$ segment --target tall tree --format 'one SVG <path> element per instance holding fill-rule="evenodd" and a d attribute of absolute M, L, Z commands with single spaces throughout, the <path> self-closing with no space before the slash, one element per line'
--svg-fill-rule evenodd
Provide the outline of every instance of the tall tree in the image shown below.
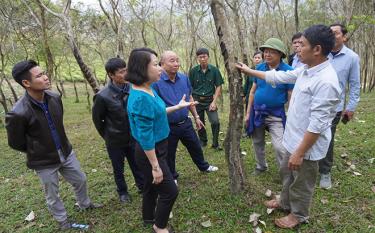
<path fill-rule="evenodd" d="M 227 19 L 224 10 L 224 4 L 222 0 L 212 0 L 210 4 L 212 14 L 214 19 L 222 55 L 224 59 L 225 67 L 228 76 L 229 84 L 230 107 L 229 116 L 229 123 L 226 136 L 224 143 L 226 159 L 228 164 L 230 187 L 231 192 L 235 194 L 239 193 L 244 187 L 244 182 L 245 176 L 243 166 L 243 162 L 240 155 L 240 143 L 243 124 L 243 118 L 242 89 L 242 79 L 238 71 L 235 67 L 234 49 L 233 42 L 231 37 Z"/>
<path fill-rule="evenodd" d="M 96 78 L 94 74 L 91 70 L 90 68 L 85 62 L 77 45 L 74 35 L 73 29 L 69 15 L 69 14 L 71 7 L 71 0 L 67 0 L 63 10 L 62 13 L 57 13 L 53 11 L 46 6 L 44 4 L 41 0 L 37 0 L 38 2 L 45 10 L 61 20 L 62 23 L 65 28 L 66 38 L 68 41 L 70 47 L 84 77 L 87 81 L 91 87 L 95 94 L 99 91 L 99 86 Z"/>

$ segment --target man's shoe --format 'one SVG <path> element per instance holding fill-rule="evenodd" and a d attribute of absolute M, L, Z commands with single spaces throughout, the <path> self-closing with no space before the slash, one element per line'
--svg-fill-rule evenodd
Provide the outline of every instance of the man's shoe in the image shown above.
<path fill-rule="evenodd" d="M 78 203 L 75 203 L 74 206 L 78 211 L 83 211 L 90 210 L 94 209 L 103 208 L 104 205 L 102 204 L 90 203 L 88 207 L 82 208 L 80 207 Z"/>
<path fill-rule="evenodd" d="M 332 187 L 331 177 L 330 173 L 326 174 L 320 174 L 321 178 L 320 181 L 320 188 L 327 189 L 333 188 Z"/>
<path fill-rule="evenodd" d="M 119 196 L 119 199 L 121 203 L 129 203 L 133 200 L 131 200 L 131 196 L 128 194 L 123 194 Z"/>
<path fill-rule="evenodd" d="M 260 169 L 256 168 L 252 174 L 255 176 L 261 175 L 263 173 L 267 171 L 267 169 Z"/>
<path fill-rule="evenodd" d="M 218 171 L 218 167 L 210 165 L 205 172 L 209 173 Z"/>
<path fill-rule="evenodd" d="M 224 149 L 218 145 L 213 145 L 210 147 L 218 151 L 220 151 Z"/>
<path fill-rule="evenodd" d="M 71 229 L 72 225 L 68 220 L 66 220 L 62 222 L 59 222 L 59 229 L 63 231 L 66 230 Z"/>

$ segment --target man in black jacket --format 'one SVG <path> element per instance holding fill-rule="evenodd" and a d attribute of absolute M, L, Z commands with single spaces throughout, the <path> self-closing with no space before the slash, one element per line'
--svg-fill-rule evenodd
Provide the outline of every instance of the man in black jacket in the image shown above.
<path fill-rule="evenodd" d="M 111 58 L 106 63 L 105 68 L 110 80 L 106 86 L 98 93 L 94 97 L 94 102 L 92 112 L 92 118 L 95 126 L 100 135 L 105 141 L 107 151 L 111 160 L 114 173 L 114 177 L 120 200 L 123 203 L 131 200 L 128 192 L 128 188 L 124 178 L 124 158 L 126 157 L 130 168 L 133 174 L 137 186 L 140 193 L 143 187 L 143 175 L 135 163 L 133 141 L 131 136 L 126 108 L 129 92 L 130 84 L 125 82 L 126 62 L 119 58 Z"/>
<path fill-rule="evenodd" d="M 87 194 L 87 189 L 86 176 L 81 170 L 80 165 L 69 141 L 65 133 L 63 122 L 63 107 L 61 99 L 59 95 L 48 90 L 51 86 L 48 78 L 35 61 L 31 60 L 18 62 L 13 68 L 12 75 L 16 82 L 25 88 L 26 92 L 22 98 L 16 103 L 11 111 L 6 114 L 6 125 L 9 146 L 16 150 L 26 153 L 27 157 L 27 166 L 36 171 L 44 188 L 48 209 L 59 223 L 61 230 L 77 227 L 77 224 L 72 224 L 67 218 L 67 214 L 62 201 L 59 196 L 59 180 L 58 173 L 60 173 L 73 187 L 79 208 L 84 209 L 90 209 L 102 207 L 102 205 L 93 204 Z"/>

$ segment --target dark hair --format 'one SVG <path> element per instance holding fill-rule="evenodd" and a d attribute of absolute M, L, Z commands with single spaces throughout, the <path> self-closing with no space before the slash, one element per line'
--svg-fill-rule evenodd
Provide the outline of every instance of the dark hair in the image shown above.
<path fill-rule="evenodd" d="M 327 56 L 333 48 L 335 43 L 335 36 L 330 27 L 328 27 L 324 25 L 313 25 L 306 29 L 303 33 L 303 35 L 309 43 L 310 43 L 311 47 L 316 47 L 314 46 L 320 45 L 322 49 L 322 55 Z"/>
<path fill-rule="evenodd" d="M 129 56 L 128 65 L 128 71 L 126 76 L 126 80 L 133 84 L 137 85 L 141 85 L 149 80 L 148 73 L 148 66 L 151 61 L 151 55 L 153 54 L 157 57 L 157 53 L 153 50 L 148 48 L 137 48 L 132 50 Z"/>
<path fill-rule="evenodd" d="M 296 39 L 301 38 L 303 34 L 300 32 L 295 33 L 292 37 L 292 42 Z"/>
<path fill-rule="evenodd" d="M 348 31 L 345 25 L 344 25 L 340 23 L 334 23 L 332 24 L 328 27 L 339 26 L 340 26 L 342 34 L 345 35 L 346 35 Z"/>
<path fill-rule="evenodd" d="M 12 75 L 15 81 L 22 86 L 23 86 L 22 81 L 25 80 L 31 80 L 31 73 L 28 71 L 35 67 L 39 65 L 38 64 L 36 61 L 32 60 L 25 60 L 20 62 L 19 62 L 16 64 L 14 66 L 12 70 Z"/>
<path fill-rule="evenodd" d="M 208 57 L 209 55 L 209 50 L 205 48 L 199 48 L 196 52 L 196 56 L 198 56 L 203 54 L 207 54 Z"/>
<path fill-rule="evenodd" d="M 126 67 L 126 63 L 123 59 L 119 58 L 111 58 L 106 62 L 105 67 L 107 74 L 113 74 L 118 70 Z"/>
<path fill-rule="evenodd" d="M 264 56 L 262 51 L 258 50 L 256 51 L 255 51 L 252 57 L 254 58 L 256 55 L 260 54 L 263 60 L 264 58 Z"/>

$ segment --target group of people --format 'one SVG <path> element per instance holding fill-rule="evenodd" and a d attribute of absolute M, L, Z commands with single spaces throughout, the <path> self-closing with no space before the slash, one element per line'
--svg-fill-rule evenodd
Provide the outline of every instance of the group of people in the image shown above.
<path fill-rule="evenodd" d="M 332 185 L 330 172 L 333 164 L 333 153 L 334 137 L 337 125 L 341 120 L 344 124 L 353 119 L 355 109 L 359 101 L 360 87 L 360 73 L 359 58 L 357 54 L 345 46 L 347 30 L 344 25 L 336 23 L 329 26 L 315 25 L 308 28 L 302 33 L 296 33 L 292 38 L 293 54 L 289 56 L 289 65 L 281 60 L 287 56 L 285 45 L 278 38 L 270 38 L 260 47 L 261 51 L 254 54 L 255 63 L 259 62 L 254 70 L 242 63 L 237 63 L 236 67 L 249 76 L 245 84 L 248 92 L 243 93 L 247 96 L 245 121 L 246 127 L 246 133 L 252 138 L 256 164 L 254 174 L 258 175 L 267 170 L 268 166 L 265 157 L 265 131 L 269 131 L 283 188 L 279 199 L 274 199 L 264 203 L 269 208 L 279 208 L 290 212 L 287 216 L 274 220 L 277 226 L 283 228 L 293 228 L 301 223 L 307 222 L 309 215 L 309 210 L 315 186 L 316 178 L 320 172 L 319 186 L 324 189 L 330 189 Z M 284 113 L 288 102 L 288 112 Z M 349 100 L 346 102 L 346 94 Z M 264 59 L 263 63 L 258 61 Z"/>
<path fill-rule="evenodd" d="M 341 118 L 344 123 L 353 118 L 354 111 L 359 99 L 359 57 L 345 45 L 346 27 L 340 24 L 334 24 L 329 27 L 322 25 L 315 25 L 292 37 L 295 53 L 289 57 L 289 65 L 282 60 L 288 56 L 286 46 L 277 38 L 269 38 L 254 55 L 255 70 L 242 63 L 232 64 L 248 76 L 245 87 L 246 111 L 246 133 L 252 138 L 256 163 L 254 174 L 259 176 L 269 168 L 265 158 L 265 131 L 270 133 L 283 186 L 280 198 L 264 202 L 268 208 L 279 208 L 290 212 L 287 216 L 275 220 L 275 224 L 282 228 L 293 228 L 301 223 L 307 222 L 318 170 L 321 174 L 320 187 L 331 188 L 330 171 L 333 159 L 333 139 L 336 127 Z M 94 97 L 92 117 L 96 129 L 105 142 L 107 151 L 112 164 L 114 177 L 120 202 L 125 203 L 132 201 L 124 176 L 124 161 L 127 160 L 139 192 L 142 196 L 142 218 L 145 226 L 152 225 L 152 230 L 159 233 L 172 232 L 167 226 L 169 217 L 178 194 L 177 182 L 179 175 L 176 169 L 176 154 L 179 140 L 185 146 L 192 160 L 200 171 L 209 173 L 217 171 L 218 167 L 209 164 L 204 157 L 203 148 L 208 144 L 205 122 L 205 112 L 211 124 L 213 149 L 220 150 L 219 139 L 220 126 L 217 103 L 223 82 L 220 72 L 216 67 L 208 63 L 209 51 L 203 47 L 196 51 L 198 65 L 192 68 L 187 76 L 179 71 L 180 64 L 178 55 L 172 51 L 165 51 L 160 56 L 150 48 L 138 48 L 131 51 L 127 64 L 120 58 L 110 58 L 104 66 L 110 81 Z M 80 165 L 65 133 L 63 122 L 63 105 L 59 95 L 50 91 L 50 82 L 46 74 L 35 61 L 28 60 L 17 63 L 13 68 L 12 77 L 26 90 L 25 94 L 6 115 L 6 125 L 9 146 L 27 154 L 27 167 L 36 171 L 44 188 L 48 209 L 59 224 L 61 230 L 80 227 L 69 219 L 59 195 L 58 172 L 73 186 L 77 201 L 77 208 L 84 210 L 100 208 L 104 205 L 93 203 L 88 196 L 86 176 L 81 170 Z M 349 102 L 345 107 L 345 91 L 349 82 Z M 194 129 L 192 118 L 198 133 Z M 285 109 L 288 102 L 287 115 Z"/>

